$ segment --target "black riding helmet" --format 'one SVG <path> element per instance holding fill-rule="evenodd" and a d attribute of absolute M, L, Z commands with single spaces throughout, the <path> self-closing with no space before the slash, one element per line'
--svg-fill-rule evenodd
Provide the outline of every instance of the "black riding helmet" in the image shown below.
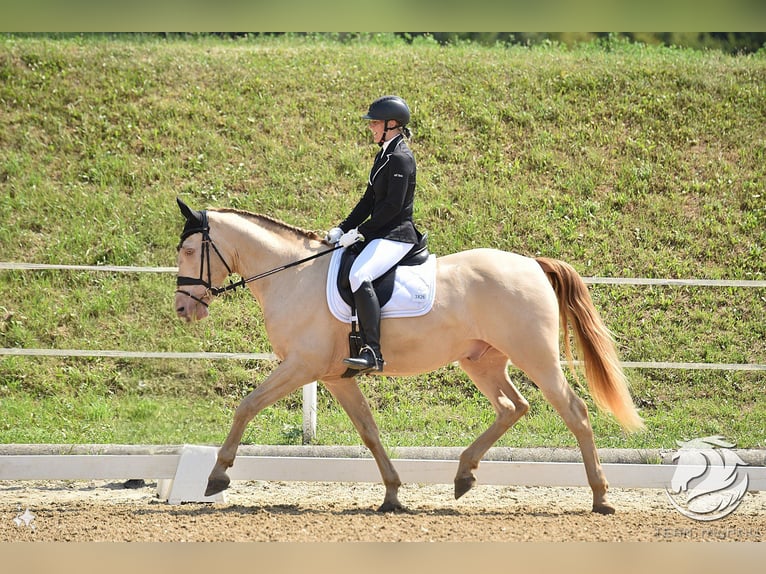
<path fill-rule="evenodd" d="M 409 131 L 405 126 L 410 122 L 410 110 L 407 104 L 401 97 L 393 95 L 388 95 L 379 98 L 372 102 L 366 114 L 362 116 L 362 119 L 371 120 L 381 120 L 386 122 L 383 134 L 383 138 L 379 143 L 381 146 L 386 132 L 392 129 L 402 128 L 406 135 L 409 137 Z M 389 127 L 388 123 L 389 119 L 395 121 L 397 125 Z"/>
<path fill-rule="evenodd" d="M 401 97 L 393 95 L 388 95 L 377 99 L 370 105 L 367 113 L 362 118 L 368 120 L 396 120 L 402 128 L 410 122 L 410 111 L 408 105 Z"/>

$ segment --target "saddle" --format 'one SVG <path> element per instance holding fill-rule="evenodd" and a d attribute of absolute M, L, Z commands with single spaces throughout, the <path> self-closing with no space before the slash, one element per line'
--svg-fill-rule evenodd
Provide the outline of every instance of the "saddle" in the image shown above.
<path fill-rule="evenodd" d="M 427 234 L 418 233 L 418 241 L 399 263 L 373 282 L 373 286 L 376 292 L 381 308 L 390 300 L 394 289 L 395 272 L 398 266 L 416 266 L 425 263 L 428 259 L 430 254 L 427 247 Z M 356 258 L 364 246 L 357 243 L 344 250 L 342 255 L 337 278 L 337 288 L 342 299 L 352 310 L 355 308 L 349 278 L 351 268 Z"/>

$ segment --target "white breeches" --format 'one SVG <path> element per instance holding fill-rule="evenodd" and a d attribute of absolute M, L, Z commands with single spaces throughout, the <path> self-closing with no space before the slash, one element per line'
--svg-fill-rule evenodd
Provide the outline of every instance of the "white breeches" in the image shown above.
<path fill-rule="evenodd" d="M 350 284 L 352 292 L 356 292 L 364 282 L 374 280 L 381 276 L 399 262 L 412 248 L 413 244 L 384 239 L 373 239 L 357 257 L 350 270 Z"/>

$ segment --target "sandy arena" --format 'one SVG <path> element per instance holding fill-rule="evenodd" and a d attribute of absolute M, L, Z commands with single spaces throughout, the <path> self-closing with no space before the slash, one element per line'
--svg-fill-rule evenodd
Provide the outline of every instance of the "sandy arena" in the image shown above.
<path fill-rule="evenodd" d="M 733 514 L 714 522 L 698 522 L 682 516 L 671 505 L 664 490 L 612 489 L 611 498 L 617 507 L 616 515 L 603 516 L 590 513 L 590 491 L 586 488 L 521 487 L 478 485 L 460 500 L 454 500 L 451 485 L 403 485 L 399 495 L 409 512 L 382 515 L 374 511 L 383 499 L 382 484 L 235 481 L 228 491 L 226 503 L 170 505 L 156 497 L 156 483 L 149 482 L 137 489 L 125 489 L 122 482 L 98 481 L 0 481 L 0 541 L 153 542 L 406 542 L 597 541 L 763 541 L 766 537 L 766 493 L 750 491 Z"/>

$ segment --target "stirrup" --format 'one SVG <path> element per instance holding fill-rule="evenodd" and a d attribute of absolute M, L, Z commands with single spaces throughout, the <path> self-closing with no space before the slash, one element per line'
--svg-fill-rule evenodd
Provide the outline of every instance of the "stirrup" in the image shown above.
<path fill-rule="evenodd" d="M 361 374 L 372 371 L 382 371 L 384 366 L 384 362 L 382 358 L 377 356 L 371 347 L 365 345 L 360 351 L 359 356 L 344 359 L 343 363 L 352 369 L 356 370 L 357 374 Z"/>

